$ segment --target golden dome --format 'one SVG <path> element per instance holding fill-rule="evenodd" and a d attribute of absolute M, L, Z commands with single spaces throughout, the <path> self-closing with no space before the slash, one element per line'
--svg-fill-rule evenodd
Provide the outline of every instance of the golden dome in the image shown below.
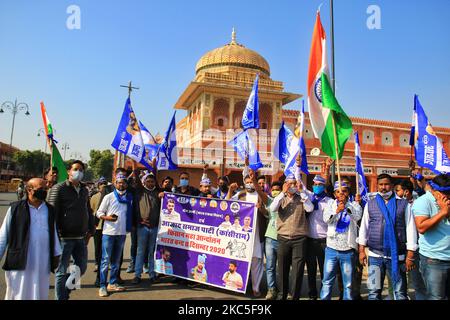
<path fill-rule="evenodd" d="M 268 62 L 260 55 L 256 52 L 247 48 L 236 42 L 236 35 L 233 28 L 232 37 L 232 41 L 226 45 L 208 52 L 200 58 L 196 66 L 196 75 L 200 71 L 211 68 L 214 68 L 224 66 L 234 66 L 255 69 L 269 76 L 270 76 L 270 68 Z"/>

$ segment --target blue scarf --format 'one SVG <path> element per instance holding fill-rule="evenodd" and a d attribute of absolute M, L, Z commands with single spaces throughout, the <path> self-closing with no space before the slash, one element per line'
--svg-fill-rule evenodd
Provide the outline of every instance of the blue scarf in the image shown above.
<path fill-rule="evenodd" d="M 127 205 L 126 222 L 126 232 L 131 232 L 132 226 L 132 195 L 128 192 L 124 195 L 122 196 L 118 193 L 116 189 L 114 189 L 114 194 L 116 198 L 119 203 L 124 203 Z"/>
<path fill-rule="evenodd" d="M 314 194 L 312 201 L 312 202 L 314 206 L 314 211 L 319 209 L 319 202 L 326 197 L 326 193 L 324 192 L 322 192 L 322 193 L 318 195 Z"/>
<path fill-rule="evenodd" d="M 339 216 L 338 221 L 336 225 L 336 232 L 338 233 L 342 233 L 346 232 L 349 226 L 351 221 L 350 217 L 347 212 L 347 208 L 345 209 L 339 213 Z M 338 202 L 337 202 L 338 204 L 340 203 Z"/>
<path fill-rule="evenodd" d="M 376 199 L 379 208 L 383 214 L 385 222 L 384 235 L 384 256 L 391 257 L 392 273 L 392 279 L 394 286 L 399 279 L 398 258 L 397 240 L 395 233 L 395 226 L 397 207 L 396 197 L 394 196 L 391 197 L 386 205 L 385 201 L 381 195 L 377 194 Z"/>

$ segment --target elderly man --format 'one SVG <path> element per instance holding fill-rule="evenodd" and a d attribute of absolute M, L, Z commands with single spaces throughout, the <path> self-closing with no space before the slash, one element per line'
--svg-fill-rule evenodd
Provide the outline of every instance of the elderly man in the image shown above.
<path fill-rule="evenodd" d="M 6 257 L 4 267 L 7 287 L 5 300 L 48 300 L 50 272 L 53 272 L 58 263 L 58 259 L 61 254 L 61 249 L 56 230 L 54 209 L 45 202 L 46 196 L 46 184 L 44 180 L 39 178 L 32 178 L 26 185 L 27 199 L 14 202 L 8 210 L 0 231 L 0 260 L 6 251 Z"/>
<path fill-rule="evenodd" d="M 428 300 L 443 300 L 450 295 L 450 193 L 450 174 L 440 174 L 428 183 L 431 189 L 415 201 L 412 210 L 415 217 L 415 221 L 419 234 L 420 232 L 419 241 L 420 267 L 427 292 L 426 295 Z"/>

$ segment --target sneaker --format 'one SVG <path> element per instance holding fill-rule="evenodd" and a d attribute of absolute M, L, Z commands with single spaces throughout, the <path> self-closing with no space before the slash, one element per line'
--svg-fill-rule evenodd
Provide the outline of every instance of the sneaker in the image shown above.
<path fill-rule="evenodd" d="M 109 295 L 107 289 L 105 287 L 101 287 L 99 290 L 99 297 L 108 297 Z"/>
<path fill-rule="evenodd" d="M 135 285 L 139 284 L 141 282 L 141 278 L 137 277 L 134 277 L 131 283 Z"/>
<path fill-rule="evenodd" d="M 273 288 L 270 288 L 267 293 L 266 297 L 264 298 L 267 300 L 274 300 L 276 299 L 278 294 L 277 289 Z"/>
<path fill-rule="evenodd" d="M 119 292 L 127 290 L 122 286 L 116 283 L 114 284 L 108 284 L 107 290 L 113 292 Z"/>
<path fill-rule="evenodd" d="M 287 296 L 286 300 L 293 300 L 293 296 L 289 293 Z"/>
<path fill-rule="evenodd" d="M 134 273 L 135 271 L 135 269 L 133 265 L 131 264 L 130 264 L 127 269 L 126 272 L 127 273 Z"/>

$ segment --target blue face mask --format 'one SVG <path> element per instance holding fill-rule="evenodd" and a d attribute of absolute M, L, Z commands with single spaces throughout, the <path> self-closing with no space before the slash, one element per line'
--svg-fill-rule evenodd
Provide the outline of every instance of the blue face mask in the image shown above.
<path fill-rule="evenodd" d="M 315 195 L 319 195 L 325 191 L 325 186 L 323 185 L 317 185 L 313 186 L 313 192 Z"/>
<path fill-rule="evenodd" d="M 189 180 L 187 179 L 180 179 L 180 185 L 181 187 L 185 187 L 189 186 Z"/>

